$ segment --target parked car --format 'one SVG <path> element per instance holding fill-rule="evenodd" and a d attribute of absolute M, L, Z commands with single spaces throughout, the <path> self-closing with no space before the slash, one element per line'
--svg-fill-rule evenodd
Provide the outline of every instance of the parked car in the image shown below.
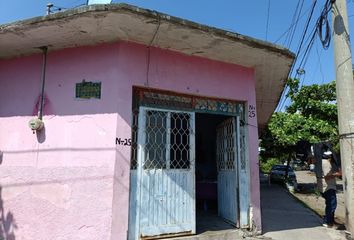
<path fill-rule="evenodd" d="M 270 182 L 283 182 L 286 180 L 285 177 L 287 166 L 285 165 L 273 165 L 270 172 L 269 177 Z M 297 181 L 295 173 L 292 167 L 288 166 L 288 179 L 290 182 L 297 183 Z"/>
<path fill-rule="evenodd" d="M 294 170 L 298 171 L 305 170 L 309 170 L 309 166 L 306 162 L 299 160 L 301 159 L 297 159 L 291 162 L 291 166 L 292 166 Z"/>

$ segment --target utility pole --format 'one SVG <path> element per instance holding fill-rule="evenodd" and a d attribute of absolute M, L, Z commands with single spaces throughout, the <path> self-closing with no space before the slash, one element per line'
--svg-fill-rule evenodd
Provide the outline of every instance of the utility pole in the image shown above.
<path fill-rule="evenodd" d="M 338 118 L 340 142 L 341 163 L 342 165 L 343 183 L 345 206 L 346 229 L 354 236 L 354 88 L 351 51 L 349 32 L 348 20 L 346 4 L 346 0 L 332 0 L 332 19 L 334 34 L 334 50 L 335 60 L 336 82 L 337 105 L 338 109 Z"/>

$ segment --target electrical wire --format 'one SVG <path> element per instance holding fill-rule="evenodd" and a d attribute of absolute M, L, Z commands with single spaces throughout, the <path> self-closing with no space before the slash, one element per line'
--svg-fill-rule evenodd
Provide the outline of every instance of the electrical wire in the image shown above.
<path fill-rule="evenodd" d="M 317 31 L 323 47 L 325 50 L 329 48 L 331 39 L 330 27 L 328 19 L 329 12 L 331 11 L 332 6 L 332 2 L 331 0 L 327 0 L 325 5 L 318 20 L 317 27 Z M 323 37 L 323 26 L 325 26 L 325 34 Z"/>
<path fill-rule="evenodd" d="M 316 23 L 315 27 L 311 34 L 305 51 L 302 55 L 302 58 L 300 63 L 298 69 L 303 69 L 306 64 L 309 57 L 309 53 L 310 53 L 314 43 L 316 34 L 317 33 L 324 49 L 327 50 L 330 45 L 331 36 L 328 18 L 328 15 L 332 8 L 333 0 L 327 0 Z M 289 76 L 291 76 L 295 65 L 300 56 L 300 52 L 304 38 L 306 34 L 308 25 L 307 24 L 300 44 L 293 64 L 291 68 Z M 286 85 L 285 90 L 284 90 L 280 100 L 280 104 L 278 104 L 277 110 L 282 109 L 288 97 L 287 98 L 286 93 L 288 89 Z M 303 86 L 305 78 L 303 78 L 301 82 L 300 86 Z M 325 26 L 325 34 L 323 37 L 323 26 Z M 299 73 L 297 71 L 294 78 L 298 78 L 297 77 Z M 313 8 L 311 13 L 309 19 L 311 18 L 313 12 Z"/>
<path fill-rule="evenodd" d="M 314 29 L 308 44 L 307 45 L 305 52 L 302 54 L 302 58 L 299 65 L 298 69 L 303 69 L 308 59 L 310 50 L 311 50 L 315 39 L 316 33 L 316 28 Z M 300 58 L 297 57 L 292 66 L 291 73 L 289 74 L 289 78 L 291 75 L 295 65 L 295 61 Z M 281 109 L 282 109 L 285 103 L 288 98 L 288 96 L 286 96 L 284 101 L 282 102 L 280 110 Z M 299 74 L 298 70 L 295 74 L 296 75 L 292 78 L 298 78 Z M 303 78 L 300 85 L 301 86 L 303 85 L 304 81 L 305 78 Z M 296 56 L 300 56 L 300 53 L 296 55 Z M 287 86 L 286 89 L 287 91 Z"/>
<path fill-rule="evenodd" d="M 291 36 L 290 39 L 289 43 L 288 45 L 290 49 L 291 47 L 291 46 L 296 30 L 296 29 L 298 25 L 299 24 L 296 24 L 293 31 Z M 302 11 L 304 3 L 304 0 L 303 0 L 301 5 L 297 19 L 301 18 L 300 17 L 300 15 Z"/>
<path fill-rule="evenodd" d="M 305 37 L 306 35 L 311 21 L 315 7 L 317 3 L 317 0 L 314 0 L 311 11 L 308 17 L 305 28 L 303 32 L 301 40 L 297 50 L 296 57 L 295 61 L 293 62 L 296 62 L 298 55 L 299 55 L 302 48 L 303 42 L 304 44 Z M 295 65 L 294 63 L 292 66 L 291 73 Z"/>
<path fill-rule="evenodd" d="M 297 21 L 296 20 L 296 16 L 300 5 L 300 1 L 298 1 L 296 7 L 295 11 L 293 15 L 291 26 L 294 26 L 295 28 L 295 23 L 299 22 Z M 285 43 L 289 42 L 290 37 L 292 34 L 294 28 L 292 27 L 289 29 L 292 31 L 289 31 L 286 37 L 284 42 L 283 43 L 284 46 L 287 46 L 287 44 Z"/>
<path fill-rule="evenodd" d="M 265 39 L 268 40 L 268 35 L 269 23 L 270 9 L 270 1 L 272 0 L 268 0 L 268 6 L 267 15 L 266 30 L 266 35 Z"/>
<path fill-rule="evenodd" d="M 308 8 L 295 23 L 291 24 L 289 28 L 273 43 L 275 43 L 279 42 L 284 36 L 284 35 L 289 33 L 295 25 L 295 24 L 299 24 L 297 23 L 309 12 L 311 8 Z M 284 44 L 285 46 L 285 42 L 286 42 L 285 40 Z"/>
<path fill-rule="evenodd" d="M 290 35 L 289 41 L 287 46 L 289 47 L 287 48 L 291 48 L 291 45 L 296 31 L 298 24 L 295 24 L 295 25 L 291 34 Z M 303 8 L 304 0 L 302 0 L 301 5 L 301 6 L 297 15 L 298 15 L 297 18 L 298 19 L 299 19 Z M 296 16 L 295 14 L 294 17 Z M 297 20 L 296 22 L 298 22 Z"/>
<path fill-rule="evenodd" d="M 315 69 L 315 71 L 313 71 L 313 76 L 312 74 L 311 79 L 314 79 L 316 74 L 319 68 L 319 70 L 321 75 L 321 80 L 322 78 L 321 84 L 324 84 L 324 77 L 323 70 L 321 62 L 321 57 L 322 53 L 323 52 L 319 53 L 318 47 L 316 44 L 316 49 L 317 61 Z"/>
<path fill-rule="evenodd" d="M 300 52 L 307 33 L 313 14 L 315 8 L 317 3 L 317 0 L 314 0 L 312 6 L 311 11 L 308 17 L 305 28 L 303 32 L 299 46 L 296 53 L 294 61 L 289 72 L 288 78 L 289 77 L 292 75 L 293 70 L 298 58 Z M 286 96 L 287 94 L 288 87 L 286 86 L 281 96 L 280 103 L 277 108 L 278 111 L 282 109 L 288 97 Z"/>
<path fill-rule="evenodd" d="M 354 138 L 354 132 L 349 132 L 351 133 L 347 133 L 339 134 L 339 139 L 352 138 Z"/>
<path fill-rule="evenodd" d="M 161 20 L 159 14 L 157 19 L 158 23 L 158 26 L 156 28 L 152 38 L 150 41 L 150 42 L 147 47 L 148 52 L 147 53 L 147 62 L 146 79 L 146 87 L 149 87 L 149 78 L 150 66 L 151 50 L 151 46 L 153 43 L 156 37 L 156 36 L 161 24 Z"/>
<path fill-rule="evenodd" d="M 326 50 L 329 48 L 330 44 L 331 37 L 330 34 L 330 29 L 328 21 L 328 16 L 332 6 L 332 2 L 331 0 L 327 0 L 327 1 L 321 12 L 320 16 L 317 21 L 316 23 L 316 27 L 315 32 L 305 52 L 303 60 L 305 60 L 304 61 L 300 63 L 300 68 L 304 68 L 306 64 L 313 46 L 315 38 L 315 34 L 317 33 L 324 49 Z M 326 30 L 324 39 L 322 36 L 322 26 L 326 24 Z M 301 82 L 300 86 L 304 86 L 305 77 Z"/>
<path fill-rule="evenodd" d="M 304 62 L 302 66 L 302 67 L 299 68 L 302 69 L 303 69 L 307 62 L 309 58 L 310 54 L 309 54 L 313 46 L 314 42 L 313 40 L 309 46 L 308 55 L 307 53 L 304 57 Z M 301 79 L 300 87 L 302 87 L 304 85 L 305 81 L 305 77 L 303 77 L 302 81 Z"/>
<path fill-rule="evenodd" d="M 322 84 L 324 84 L 324 76 L 322 68 L 321 59 L 321 57 L 318 51 L 317 45 L 316 47 L 316 51 L 318 59 L 319 66 L 320 72 L 322 79 L 321 85 Z"/>

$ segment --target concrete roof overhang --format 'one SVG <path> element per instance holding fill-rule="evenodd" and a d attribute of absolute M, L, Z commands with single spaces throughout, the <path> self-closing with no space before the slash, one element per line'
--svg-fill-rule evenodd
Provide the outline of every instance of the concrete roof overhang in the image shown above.
<path fill-rule="evenodd" d="M 295 55 L 286 49 L 276 45 L 231 32 L 203 25 L 157 12 L 125 4 L 111 4 L 107 5 L 91 5 L 65 11 L 41 17 L 37 17 L 0 26 L 0 59 L 11 58 L 38 53 L 41 46 L 49 46 L 50 51 L 66 48 L 112 42 L 124 40 L 171 50 L 181 53 L 248 67 L 255 69 L 258 126 L 260 130 L 264 128 L 278 103 Z"/>

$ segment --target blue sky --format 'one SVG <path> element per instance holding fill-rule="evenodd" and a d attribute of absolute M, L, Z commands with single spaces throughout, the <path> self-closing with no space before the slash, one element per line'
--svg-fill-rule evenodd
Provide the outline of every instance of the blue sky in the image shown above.
<path fill-rule="evenodd" d="M 141 7 L 159 11 L 168 14 L 211 26 L 220 28 L 259 39 L 268 41 L 289 48 L 292 52 L 296 53 L 299 46 L 300 42 L 313 1 L 309 0 L 221 0 L 217 1 L 207 0 L 129 0 L 123 1 L 113 0 L 113 4 L 123 2 Z M 55 6 L 64 8 L 71 8 L 85 3 L 86 0 L 0 0 L 0 24 L 3 24 L 23 19 L 44 15 L 46 10 L 46 3 L 51 2 Z M 320 84 L 329 82 L 335 79 L 333 55 L 333 40 L 328 50 L 324 50 L 317 35 L 314 44 L 304 66 L 304 74 L 300 75 L 301 82 L 306 85 L 314 83 Z M 313 30 L 315 22 L 320 15 L 320 12 L 325 3 L 325 0 L 318 0 L 313 14 L 313 18 L 309 26 L 309 33 Z M 350 33 L 354 34 L 354 0 L 347 0 L 347 4 L 349 20 Z M 296 9 L 299 17 L 297 24 L 294 24 L 294 16 Z M 305 37 L 303 48 L 305 49 L 308 43 L 308 37 Z M 294 76 L 298 67 L 296 64 L 292 76 Z M 291 31 L 288 29 L 295 30 L 292 37 Z M 299 62 L 303 58 L 299 54 Z"/>

